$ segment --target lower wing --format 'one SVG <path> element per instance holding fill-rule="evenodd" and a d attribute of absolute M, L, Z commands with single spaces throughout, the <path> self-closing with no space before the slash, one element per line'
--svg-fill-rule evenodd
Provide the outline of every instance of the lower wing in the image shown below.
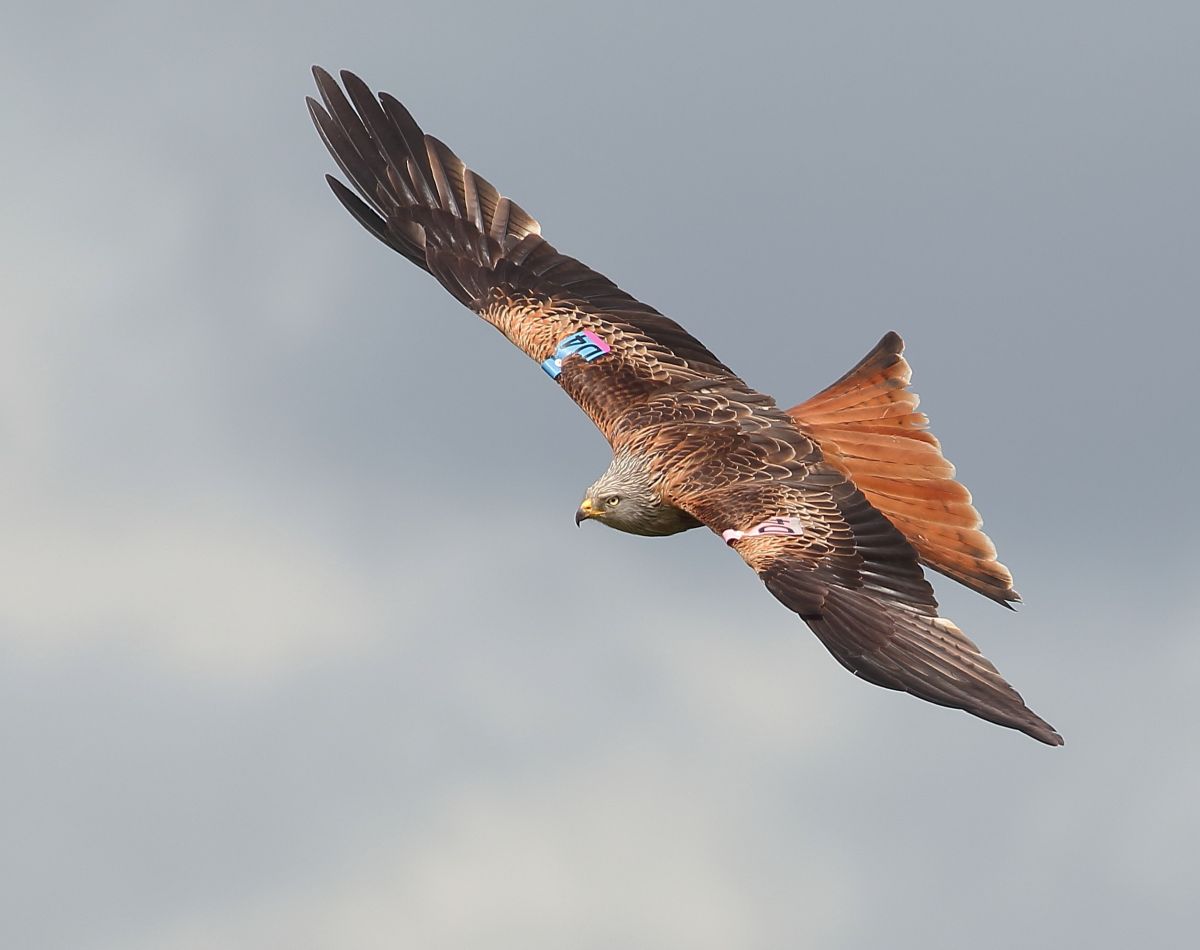
<path fill-rule="evenodd" d="M 1062 745 L 1059 734 L 1026 706 L 1021 696 L 953 623 L 938 616 L 936 600 L 921 571 L 914 548 L 847 478 L 822 462 L 806 475 L 798 471 L 788 479 L 745 484 L 707 497 L 689 510 L 725 538 L 758 574 L 772 594 L 808 624 L 835 658 L 854 674 L 878 686 L 904 691 L 929 702 L 960 709 L 986 720 L 1017 730 L 1050 745 Z"/>

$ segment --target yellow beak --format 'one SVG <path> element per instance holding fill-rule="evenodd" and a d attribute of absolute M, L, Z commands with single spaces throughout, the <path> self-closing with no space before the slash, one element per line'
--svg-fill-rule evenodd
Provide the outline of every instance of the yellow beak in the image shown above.
<path fill-rule="evenodd" d="M 590 499 L 585 498 L 581 503 L 575 515 L 575 522 L 578 526 L 585 520 L 594 517 L 595 513 L 595 509 Z"/>

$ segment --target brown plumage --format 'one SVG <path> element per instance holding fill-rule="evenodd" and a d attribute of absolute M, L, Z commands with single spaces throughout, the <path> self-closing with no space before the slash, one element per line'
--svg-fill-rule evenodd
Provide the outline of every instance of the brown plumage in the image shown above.
<path fill-rule="evenodd" d="M 559 253 L 541 237 L 538 222 L 464 165 L 444 144 L 423 133 L 401 103 L 384 93 L 377 97 L 353 73 L 341 73 L 345 93 L 326 71 L 313 69 L 323 103 L 307 100 L 314 123 L 354 190 L 329 176 L 330 187 L 353 216 L 376 237 L 433 275 L 455 296 L 546 369 L 603 432 L 614 450 L 613 463 L 589 492 L 578 514 L 636 534 L 667 535 L 702 524 L 726 538 L 779 600 L 805 620 L 840 663 L 865 680 L 1006 725 L 1054 746 L 1063 742 L 952 623 L 941 617 L 921 562 L 1002 603 L 1019 599 L 966 493 L 917 410 L 899 337 L 891 333 L 845 377 L 808 401 L 786 412 L 748 385 L 683 328 L 578 261 Z"/>

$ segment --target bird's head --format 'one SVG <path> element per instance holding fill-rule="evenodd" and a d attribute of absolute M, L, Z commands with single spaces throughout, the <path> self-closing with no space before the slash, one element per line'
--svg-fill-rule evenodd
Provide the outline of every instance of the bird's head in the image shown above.
<path fill-rule="evenodd" d="M 576 513 L 575 522 L 579 524 L 586 520 L 596 520 L 618 530 L 638 535 L 658 537 L 670 535 L 699 526 L 700 522 L 689 514 L 664 502 L 655 489 L 656 481 L 643 460 L 625 455 L 617 455 L 607 470 L 588 490 Z"/>
<path fill-rule="evenodd" d="M 644 468 L 624 459 L 614 459 L 608 470 L 589 488 L 576 513 L 575 520 L 578 525 L 587 520 L 595 520 L 616 529 L 636 534 L 657 534 L 656 526 L 663 505 L 651 485 Z"/>
<path fill-rule="evenodd" d="M 617 529 L 634 533 L 645 533 L 645 527 L 649 527 L 654 520 L 654 512 L 662 505 L 652 493 L 642 494 L 635 485 L 618 485 L 601 481 L 591 487 L 580 504 L 575 516 L 577 526 L 586 520 L 595 520 Z"/>

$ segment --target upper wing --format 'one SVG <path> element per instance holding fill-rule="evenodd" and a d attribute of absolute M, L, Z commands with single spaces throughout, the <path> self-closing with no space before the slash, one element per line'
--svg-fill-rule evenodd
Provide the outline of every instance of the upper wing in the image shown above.
<path fill-rule="evenodd" d="M 763 580 L 773 595 L 804 619 L 839 662 L 861 678 L 1016 729 L 1053 746 L 1063 739 L 1030 709 L 978 649 L 952 622 L 938 616 L 936 599 L 919 565 L 916 551 L 897 528 L 866 499 L 845 474 L 822 459 L 819 448 L 763 396 L 758 405 L 727 390 L 686 396 L 677 415 L 682 421 L 648 430 L 633 438 L 658 439 L 665 491 L 672 502 L 723 535 Z M 697 400 L 710 403 L 704 411 L 711 422 L 697 424 L 685 406 Z"/>
<path fill-rule="evenodd" d="M 493 325 L 556 378 L 609 438 L 615 421 L 630 403 L 702 379 L 737 379 L 732 372 L 680 326 L 575 259 L 559 253 L 541 237 L 538 222 L 470 169 L 440 141 L 423 133 L 406 109 L 386 92 L 377 96 L 353 73 L 341 72 L 345 93 L 326 71 L 313 67 L 323 104 L 308 98 L 309 109 L 324 142 L 356 191 L 327 175 L 332 190 L 354 217 L 379 239 L 436 277 L 456 298 Z"/>

